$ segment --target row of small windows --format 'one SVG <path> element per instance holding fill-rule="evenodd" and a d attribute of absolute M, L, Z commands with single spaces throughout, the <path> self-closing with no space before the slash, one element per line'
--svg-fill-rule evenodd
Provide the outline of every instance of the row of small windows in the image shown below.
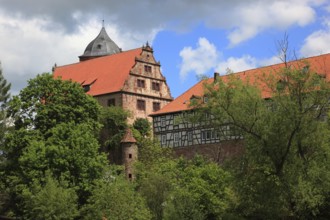
<path fill-rule="evenodd" d="M 140 110 L 145 111 L 146 109 L 146 104 L 145 100 L 142 100 L 138 99 L 137 102 L 137 109 Z M 153 111 L 157 111 L 160 110 L 160 103 L 158 102 L 154 102 L 152 103 L 153 105 Z"/>
<path fill-rule="evenodd" d="M 179 143 L 180 139 L 180 134 L 178 133 L 174 133 L 173 140 L 174 143 L 177 144 Z M 193 133 L 192 131 L 188 131 L 187 134 L 187 139 L 189 142 L 193 141 Z M 166 145 L 167 137 L 166 133 L 165 135 L 162 135 L 161 138 L 161 143 L 162 145 Z"/>
<path fill-rule="evenodd" d="M 145 80 L 139 79 L 137 79 L 137 87 L 141 88 L 145 88 L 146 86 Z M 159 91 L 160 91 L 160 83 L 156 82 L 152 82 L 151 86 L 152 90 Z"/>
<path fill-rule="evenodd" d="M 137 105 L 136 105 L 138 110 L 140 110 L 145 111 L 146 109 L 146 104 L 145 100 L 139 99 L 137 101 Z M 160 103 L 158 102 L 154 102 L 152 103 L 153 105 L 153 111 L 157 111 L 160 110 Z M 107 103 L 108 106 L 116 106 L 116 101 L 113 97 L 113 99 L 109 99 Z"/>

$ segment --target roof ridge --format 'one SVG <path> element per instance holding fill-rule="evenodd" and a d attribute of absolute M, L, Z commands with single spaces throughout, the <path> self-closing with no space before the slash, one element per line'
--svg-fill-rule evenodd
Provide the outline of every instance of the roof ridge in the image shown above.
<path fill-rule="evenodd" d="M 76 62 L 74 63 L 66 64 L 59 66 L 55 67 L 58 68 L 64 67 L 68 66 L 71 66 L 79 64 L 83 62 L 84 63 L 94 62 L 96 60 L 104 59 L 109 57 L 110 56 L 114 57 L 115 56 L 119 56 L 121 54 L 125 54 L 125 53 L 134 51 L 140 49 L 142 50 L 142 47 L 137 47 L 139 48 L 132 49 L 125 51 L 120 52 L 120 53 L 105 55 L 106 56 L 95 57 L 94 59 L 90 59 L 85 61 Z"/>
<path fill-rule="evenodd" d="M 253 71 L 264 68 L 270 68 L 275 66 L 282 65 L 285 63 L 283 62 L 279 62 L 274 64 L 261 66 L 250 69 L 245 70 L 237 72 L 232 73 L 232 74 L 236 74 L 243 73 L 249 71 Z M 300 61 L 311 59 L 319 57 L 326 56 L 330 55 L 330 53 L 325 53 L 327 54 L 322 54 L 309 57 L 304 57 L 299 59 L 288 61 L 287 62 L 288 64 L 293 63 Z M 222 74 L 224 75 L 220 75 L 220 77 L 223 76 L 230 75 L 228 74 Z M 212 78 L 211 76 L 210 78 Z"/>

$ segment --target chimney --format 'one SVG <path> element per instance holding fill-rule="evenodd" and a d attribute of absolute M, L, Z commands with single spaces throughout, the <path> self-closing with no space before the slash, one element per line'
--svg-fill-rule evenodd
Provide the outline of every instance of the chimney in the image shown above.
<path fill-rule="evenodd" d="M 218 81 L 217 80 L 220 76 L 221 75 L 217 72 L 214 72 L 214 82 Z"/>

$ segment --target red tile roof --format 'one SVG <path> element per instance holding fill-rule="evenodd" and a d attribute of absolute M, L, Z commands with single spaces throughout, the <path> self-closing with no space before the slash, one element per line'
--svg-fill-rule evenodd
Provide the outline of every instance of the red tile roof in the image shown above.
<path fill-rule="evenodd" d="M 204 93 L 204 83 L 211 84 L 215 79 L 212 77 L 201 81 L 196 84 L 184 93 L 165 106 L 160 110 L 151 114 L 150 116 L 154 116 L 159 115 L 171 113 L 184 111 L 190 109 L 189 105 L 191 96 L 197 96 L 202 97 Z M 262 91 L 262 96 L 265 98 L 270 97 L 270 92 L 266 90 L 265 86 L 261 83 L 259 79 L 265 74 L 270 74 L 278 72 L 280 69 L 285 67 L 284 63 L 282 63 L 273 65 L 244 71 L 233 74 L 239 77 L 243 80 L 249 80 L 251 82 L 257 81 Z M 301 69 L 304 65 L 304 60 L 310 66 L 311 70 L 324 75 L 329 82 L 330 80 L 330 54 L 326 54 L 318 56 L 312 57 L 290 62 L 287 64 L 296 67 L 300 66 Z M 228 74 L 220 77 L 224 80 L 228 79 Z"/>
<path fill-rule="evenodd" d="M 121 90 L 128 76 L 130 71 L 135 64 L 135 58 L 139 56 L 142 52 L 142 48 L 139 48 L 127 51 L 119 53 L 89 60 L 73 64 L 62 66 L 57 67 L 54 72 L 54 78 L 60 77 L 64 80 L 71 80 L 79 83 L 83 85 L 90 85 L 90 90 L 86 93 L 95 96 L 115 92 L 116 92 Z"/>

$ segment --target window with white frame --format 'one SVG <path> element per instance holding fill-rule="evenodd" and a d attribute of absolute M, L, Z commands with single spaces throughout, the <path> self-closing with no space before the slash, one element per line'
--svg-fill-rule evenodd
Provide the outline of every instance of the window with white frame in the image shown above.
<path fill-rule="evenodd" d="M 188 141 L 192 141 L 193 139 L 193 132 L 192 131 L 188 131 L 187 135 L 188 137 L 187 136 L 188 140 Z"/>
<path fill-rule="evenodd" d="M 179 133 L 175 133 L 174 136 L 174 143 L 178 143 L 180 139 Z"/>
<path fill-rule="evenodd" d="M 211 138 L 211 132 L 212 134 L 211 130 L 203 130 L 201 133 L 201 139 L 204 140 L 210 140 Z"/>
<path fill-rule="evenodd" d="M 164 127 L 166 126 L 166 117 L 164 116 L 162 117 L 161 118 L 161 126 Z"/>
<path fill-rule="evenodd" d="M 162 135 L 161 138 L 161 143 L 162 145 L 166 145 L 166 139 L 167 141 L 166 135 Z"/>

